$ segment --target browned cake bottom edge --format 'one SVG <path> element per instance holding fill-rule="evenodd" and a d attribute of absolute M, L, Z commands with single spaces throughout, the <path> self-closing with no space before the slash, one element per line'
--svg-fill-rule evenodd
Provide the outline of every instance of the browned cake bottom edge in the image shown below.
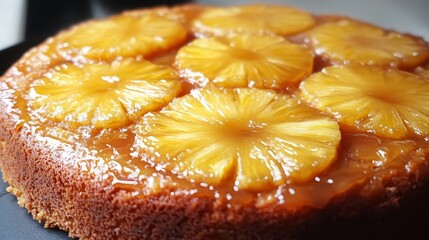
<path fill-rule="evenodd" d="M 315 237 L 330 238 L 346 237 L 350 239 L 385 237 L 389 236 L 395 239 L 402 235 L 418 237 L 429 232 L 425 219 L 429 214 L 429 178 L 427 163 L 417 172 L 409 175 L 399 174 L 382 181 L 383 187 L 373 196 L 361 197 L 374 183 L 369 182 L 345 193 L 332 200 L 330 204 L 323 209 L 299 209 L 295 211 L 283 211 L 275 205 L 270 209 L 260 209 L 253 207 L 244 207 L 233 209 L 227 209 L 216 206 L 212 199 L 158 195 L 145 198 L 134 198 L 129 195 L 118 192 L 111 192 L 108 185 L 101 182 L 91 183 L 90 179 L 81 176 L 69 169 L 59 166 L 60 160 L 47 160 L 39 157 L 22 142 L 18 143 L 3 141 L 0 150 L 0 165 L 5 181 L 11 185 L 7 190 L 17 197 L 19 205 L 26 208 L 36 220 L 44 223 L 45 227 L 58 227 L 68 232 L 71 237 L 79 237 L 83 239 L 311 239 Z"/>

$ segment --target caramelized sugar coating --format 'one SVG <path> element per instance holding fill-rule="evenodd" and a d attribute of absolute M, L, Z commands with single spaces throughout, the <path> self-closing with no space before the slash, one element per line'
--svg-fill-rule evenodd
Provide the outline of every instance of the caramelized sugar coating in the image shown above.
<path fill-rule="evenodd" d="M 387 66 L 396 67 L 404 69 L 412 69 L 427 61 L 429 54 L 429 50 L 427 44 L 423 39 L 408 35 L 385 30 L 376 26 L 347 19 L 347 20 L 334 21 L 325 23 L 309 32 L 309 39 L 311 44 L 317 53 L 338 64 L 353 64 L 366 65 Z"/>
<path fill-rule="evenodd" d="M 178 75 L 171 69 L 155 65 L 147 61 L 135 61 L 127 58 L 127 60 L 115 61 L 110 64 L 101 63 L 95 64 L 85 64 L 81 66 L 76 66 L 72 64 L 64 64 L 57 66 L 44 74 L 41 78 L 35 80 L 31 83 L 28 95 L 29 101 L 28 103 L 38 114 L 58 122 L 63 121 L 75 126 L 92 126 L 96 128 L 103 128 L 118 127 L 129 124 L 148 112 L 162 108 L 178 95 L 181 89 L 181 84 Z"/>
<path fill-rule="evenodd" d="M 289 7 L 270 5 L 250 5 L 246 6 L 214 8 L 208 8 L 204 11 L 193 21 L 194 29 L 198 34 L 220 36 L 240 33 L 241 34 L 273 34 L 286 36 L 299 33 L 311 27 L 315 24 L 314 18 L 309 14 L 300 10 Z"/>
<path fill-rule="evenodd" d="M 329 112 L 338 118 L 341 123 L 355 128 L 360 131 L 373 133 L 378 136 L 396 139 L 407 138 L 424 138 L 429 136 L 429 94 L 429 84 L 423 77 L 394 69 L 384 70 L 375 67 L 349 66 L 326 67 L 322 72 L 313 75 L 301 83 L 301 97 L 320 110 Z"/>
<path fill-rule="evenodd" d="M 145 115 L 137 130 L 136 147 L 142 155 L 147 156 L 144 160 L 160 166 L 165 166 L 165 170 L 177 172 L 183 177 L 214 186 L 231 185 L 232 180 L 238 191 L 243 190 L 265 191 L 288 183 L 308 181 L 324 171 L 336 157 L 337 147 L 341 138 L 338 124 L 328 117 L 286 95 L 276 94 L 272 91 L 248 88 L 228 89 L 207 88 L 194 90 L 191 94 L 176 100 L 158 113 Z"/>
<path fill-rule="evenodd" d="M 312 73 L 313 65 L 313 53 L 306 46 L 290 43 L 280 36 L 267 36 L 240 35 L 231 37 L 223 37 L 196 39 L 178 51 L 175 64 L 179 70 L 182 77 L 186 79 L 191 83 L 203 87 L 211 84 L 222 87 L 249 87 L 278 89 L 283 89 L 288 86 L 292 86 Z"/>
<path fill-rule="evenodd" d="M 81 56 L 97 60 L 112 60 L 118 57 L 134 57 L 138 55 L 146 56 L 157 53 L 161 50 L 170 49 L 181 44 L 186 40 L 188 31 L 183 25 L 175 21 L 162 16 L 158 16 L 154 14 L 149 14 L 145 15 L 137 16 L 122 15 L 103 20 L 99 20 L 86 23 L 79 25 L 64 33 L 61 37 L 60 43 L 57 50 L 66 58 L 70 57 L 75 58 Z"/>
<path fill-rule="evenodd" d="M 57 226 L 69 232 L 71 236 L 87 239 L 283 239 L 306 235 L 306 230 L 322 223 L 334 225 L 346 218 L 367 212 L 379 217 L 380 211 L 408 201 L 413 205 L 415 196 L 429 185 L 428 105 L 429 83 L 421 72 L 428 67 L 429 45 L 417 37 L 378 29 L 367 31 L 367 25 L 342 17 L 318 17 L 284 6 L 255 6 L 220 8 L 187 5 L 170 8 L 135 10 L 103 20 L 89 21 L 58 34 L 27 53 L 0 79 L 0 166 L 12 192 L 21 204 L 48 227 Z M 362 45 L 341 36 L 349 33 L 341 27 L 344 21 L 354 21 L 353 27 L 366 33 L 371 49 L 386 45 L 382 50 L 356 56 Z M 338 40 L 344 48 L 331 47 L 332 39 Z M 394 36 L 395 41 L 384 41 L 386 36 Z M 385 49 L 400 49 L 400 55 Z M 329 41 L 324 41 L 321 36 L 329 35 Z M 200 75 L 205 81 L 194 80 Z"/>

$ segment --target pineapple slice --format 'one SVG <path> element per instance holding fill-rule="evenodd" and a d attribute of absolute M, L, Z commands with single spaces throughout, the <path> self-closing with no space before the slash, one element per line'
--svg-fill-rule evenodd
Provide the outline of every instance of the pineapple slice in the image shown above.
<path fill-rule="evenodd" d="M 126 15 L 113 17 L 105 20 L 94 21 L 77 26 L 62 36 L 59 46 L 59 50 L 65 57 L 70 56 L 78 56 L 82 55 L 88 58 L 95 59 L 112 60 L 118 57 L 131 57 L 139 55 L 148 56 L 179 46 L 187 39 L 187 29 L 176 21 L 170 20 L 164 17 L 151 14 L 139 16 Z"/>
<path fill-rule="evenodd" d="M 159 7 L 152 9 L 140 9 L 127 11 L 122 14 L 126 15 L 135 16 L 139 17 L 147 15 L 155 15 L 164 17 L 174 21 L 177 21 L 183 24 L 185 27 L 190 28 L 192 27 L 193 20 L 197 18 L 205 8 L 201 5 L 195 4 L 188 4 L 184 5 L 179 5 L 172 8 L 170 7 Z"/>
<path fill-rule="evenodd" d="M 367 24 L 343 20 L 343 21 L 327 23 L 313 30 L 309 34 L 311 43 L 315 49 L 316 53 L 322 55 L 337 64 L 350 64 L 368 65 L 389 66 L 410 69 L 415 67 L 429 58 L 429 47 L 423 40 L 407 35 L 391 32 L 387 32 L 377 27 Z"/>
<path fill-rule="evenodd" d="M 288 7 L 282 6 L 252 5 L 247 6 L 240 6 L 225 8 L 210 8 L 205 10 L 199 17 L 195 19 L 194 24 L 195 31 L 204 35 L 215 36 L 221 36 L 238 33 L 257 34 L 268 34 L 291 35 L 301 32 L 311 27 L 315 24 L 315 21 L 311 15 L 303 11 Z"/>
<path fill-rule="evenodd" d="M 116 61 L 111 64 L 100 63 L 77 66 L 70 64 L 63 64 L 46 73 L 42 78 L 36 80 L 31 84 L 28 96 L 31 107 L 35 108 L 43 116 L 58 122 L 64 121 L 75 126 L 82 126 L 89 125 L 99 128 L 118 127 L 136 120 L 146 112 L 161 108 L 178 95 L 181 87 L 179 78 L 175 72 L 169 69 L 158 66 L 146 61 L 122 60 L 124 61 Z"/>
<path fill-rule="evenodd" d="M 303 182 L 313 178 L 327 168 L 336 159 L 337 147 L 341 138 L 338 124 L 330 118 L 286 95 L 277 94 L 273 91 L 250 88 L 224 89 L 211 87 L 194 90 L 188 95 L 174 101 L 158 113 L 147 113 L 137 126 L 135 146 L 143 160 L 193 181 L 205 184 L 218 185 L 234 183 L 235 188 L 249 190 L 265 190 L 289 182 Z"/>
<path fill-rule="evenodd" d="M 322 72 L 315 74 L 303 81 L 300 87 L 302 98 L 310 102 L 318 109 L 332 114 L 338 118 L 341 123 L 355 128 L 360 131 L 370 132 L 382 137 L 398 139 L 412 136 L 429 137 L 429 83 L 420 76 L 394 69 L 384 70 L 377 67 L 349 66 L 326 67 Z"/>
<path fill-rule="evenodd" d="M 179 50 L 176 59 L 176 65 L 180 72 L 181 76 L 185 78 L 190 82 L 200 86 L 204 86 L 211 82 L 218 86 L 227 87 L 250 87 L 279 89 L 294 84 L 311 74 L 313 66 L 313 53 L 305 47 L 300 45 L 290 43 L 278 36 L 266 36 L 238 35 L 236 36 L 196 39 L 188 45 Z"/>

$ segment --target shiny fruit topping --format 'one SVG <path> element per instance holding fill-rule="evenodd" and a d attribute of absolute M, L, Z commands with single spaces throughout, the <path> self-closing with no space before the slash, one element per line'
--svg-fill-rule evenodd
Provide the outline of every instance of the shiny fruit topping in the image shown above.
<path fill-rule="evenodd" d="M 377 67 L 347 66 L 336 66 L 326 68 L 303 81 L 301 85 L 301 97 L 320 110 L 331 113 L 342 123 L 359 131 L 370 132 L 382 137 L 394 138 L 429 137 L 429 83 L 420 76 L 394 69 L 385 70 Z"/>
<path fill-rule="evenodd" d="M 313 55 L 311 51 L 305 47 L 300 45 L 290 43 L 279 36 L 267 36 L 237 35 L 235 36 L 207 38 L 197 39 L 181 49 L 179 51 L 176 58 L 176 66 L 179 70 L 182 77 L 186 78 L 189 82 L 201 86 L 205 86 L 210 83 L 218 86 L 227 87 L 250 87 L 280 89 L 286 86 L 295 84 L 307 76 L 311 74 L 313 65 Z"/>
<path fill-rule="evenodd" d="M 123 15 L 110 18 L 103 20 L 98 20 L 78 25 L 62 35 L 61 42 L 59 45 L 59 50 L 65 58 L 81 55 L 90 59 L 103 60 L 112 60 L 121 57 L 145 56 L 156 54 L 180 45 L 187 39 L 187 29 L 179 23 L 162 16 L 147 14 L 149 15 L 137 16 Z"/>
<path fill-rule="evenodd" d="M 211 185 L 234 184 L 235 188 L 249 190 L 265 190 L 289 182 L 304 182 L 310 180 L 323 171 L 335 160 L 341 136 L 338 124 L 330 118 L 286 95 L 278 94 L 271 90 L 263 90 L 251 88 L 221 89 L 213 87 L 193 90 L 190 94 L 175 100 L 159 112 L 146 114 L 137 126 L 136 135 L 136 147 L 143 161 L 147 161 L 160 169 L 172 172 L 192 181 Z"/>
<path fill-rule="evenodd" d="M 269 5 L 249 5 L 247 6 L 238 6 L 226 8 L 207 8 L 194 22 L 194 27 L 197 33 L 202 33 L 203 35 L 216 36 L 221 36 L 238 33 L 255 34 L 267 34 L 290 35 L 301 32 L 311 27 L 315 24 L 313 17 L 309 14 L 300 10 L 289 7 Z"/>
<path fill-rule="evenodd" d="M 316 28 L 309 33 L 311 44 L 317 53 L 328 59 L 335 64 L 349 64 L 368 65 L 387 66 L 403 68 L 413 68 L 424 61 L 429 58 L 429 46 L 420 39 L 399 33 L 387 31 L 372 25 L 345 20 L 341 21 L 328 23 Z"/>
<path fill-rule="evenodd" d="M 181 86 L 178 76 L 172 70 L 158 66 L 146 61 L 122 60 L 124 61 L 116 61 L 111 64 L 88 64 L 80 66 L 65 64 L 58 66 L 49 71 L 41 78 L 36 80 L 31 84 L 28 96 L 31 107 L 35 108 L 43 116 L 58 122 L 64 121 L 72 125 L 80 126 L 91 125 L 97 128 L 119 127 L 136 120 L 146 112 L 158 109 L 166 105 L 179 94 Z"/>

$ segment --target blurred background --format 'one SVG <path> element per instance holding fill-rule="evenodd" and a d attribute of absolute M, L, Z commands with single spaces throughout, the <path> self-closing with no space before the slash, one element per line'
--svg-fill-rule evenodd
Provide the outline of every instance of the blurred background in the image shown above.
<path fill-rule="evenodd" d="M 256 0 L 252 1 L 238 0 L 196 0 L 192 1 L 180 0 L 147 1 L 139 0 L 69 0 L 61 1 L 55 0 L 0 0 L 0 50 L 7 48 L 25 40 L 43 39 L 75 23 L 91 18 L 99 18 L 128 9 L 158 5 L 170 5 L 184 3 L 197 3 L 215 5 L 226 5 L 256 3 L 271 3 L 291 5 L 319 14 L 327 14 L 331 13 L 350 16 L 377 24 L 386 28 L 391 28 L 400 31 L 422 36 L 429 42 L 429 0 L 313 0 Z"/>

